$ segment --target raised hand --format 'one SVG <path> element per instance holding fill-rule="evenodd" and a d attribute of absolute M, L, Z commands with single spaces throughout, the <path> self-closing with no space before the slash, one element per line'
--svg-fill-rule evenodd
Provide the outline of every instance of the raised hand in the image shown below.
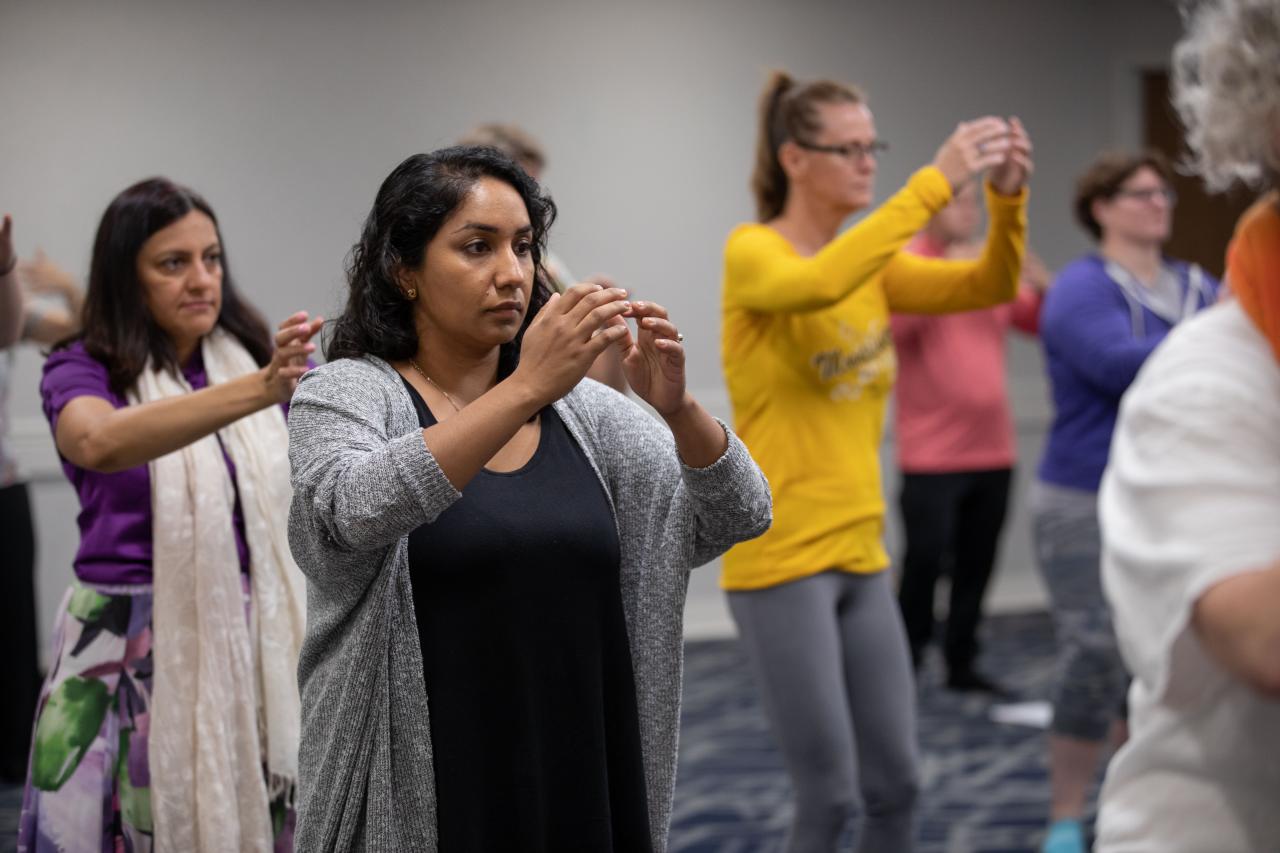
<path fill-rule="evenodd" d="M 31 259 L 20 263 L 18 267 L 19 278 L 25 288 L 32 293 L 56 295 L 65 298 L 79 294 L 79 287 L 75 277 L 47 257 L 42 249 L 37 249 Z"/>
<path fill-rule="evenodd" d="M 605 288 L 593 283 L 578 283 L 561 294 L 553 294 L 525 331 L 521 345 L 520 363 L 512 378 L 525 383 L 543 405 L 563 396 L 583 379 L 596 357 L 611 345 L 628 336 L 630 332 L 622 318 L 631 308 L 623 289 Z"/>
<path fill-rule="evenodd" d="M 275 336 L 275 348 L 272 359 L 263 371 L 268 394 L 277 402 L 286 402 L 291 398 L 300 378 L 308 369 L 307 360 L 317 347 L 310 340 L 322 327 L 324 320 L 320 317 L 308 320 L 308 312 L 302 311 L 292 315 L 281 323 Z"/>
<path fill-rule="evenodd" d="M 686 403 L 685 353 L 682 343 L 683 337 L 669 320 L 667 310 L 659 304 L 645 301 L 633 303 L 627 315 L 637 321 L 638 334 L 632 341 L 629 334 L 621 344 L 626 350 L 622 363 L 624 374 L 632 390 L 662 416 L 669 417 L 677 413 Z"/>
<path fill-rule="evenodd" d="M 1026 185 L 1033 171 L 1032 146 L 1029 136 L 1018 118 L 1014 117 L 1009 120 L 1008 146 L 1001 162 L 992 169 L 989 178 L 996 191 L 1004 195 L 1015 195 Z"/>
<path fill-rule="evenodd" d="M 973 121 L 961 122 L 953 133 L 939 149 L 933 163 L 945 176 L 953 189 L 957 189 L 976 175 L 1005 161 L 1012 144 L 1009 124 L 999 117 L 985 117 Z"/>

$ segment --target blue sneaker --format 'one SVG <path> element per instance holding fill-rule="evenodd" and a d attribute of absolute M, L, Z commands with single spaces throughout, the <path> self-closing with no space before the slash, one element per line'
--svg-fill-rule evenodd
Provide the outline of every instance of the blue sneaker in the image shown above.
<path fill-rule="evenodd" d="M 1082 853 L 1086 851 L 1081 823 L 1078 819 L 1068 819 L 1059 820 L 1051 824 L 1041 847 L 1041 853 Z"/>

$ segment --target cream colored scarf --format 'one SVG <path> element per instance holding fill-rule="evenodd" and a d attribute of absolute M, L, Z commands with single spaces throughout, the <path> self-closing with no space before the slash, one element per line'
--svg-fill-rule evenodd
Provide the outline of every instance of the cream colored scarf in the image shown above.
<path fill-rule="evenodd" d="M 155 849 L 160 853 L 270 851 L 274 843 L 268 800 L 284 794 L 291 804 L 296 783 L 300 712 L 296 668 L 305 625 L 304 580 L 288 548 L 286 525 L 291 493 L 286 424 L 278 406 L 271 406 L 151 463 L 154 561 L 154 677 L 149 739 L 150 790 Z M 259 369 L 236 338 L 217 328 L 201 344 L 210 386 Z M 251 621 L 247 619 L 232 519 L 235 493 L 219 444 L 219 436 L 235 465 L 249 551 L 252 592 Z M 185 380 L 149 367 L 139 378 L 130 402 L 143 403 L 191 392 Z"/>

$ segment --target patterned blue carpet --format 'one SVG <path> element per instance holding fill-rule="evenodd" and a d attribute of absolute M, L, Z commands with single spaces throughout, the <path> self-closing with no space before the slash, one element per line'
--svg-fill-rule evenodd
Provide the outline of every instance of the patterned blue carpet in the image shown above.
<path fill-rule="evenodd" d="M 688 646 L 679 769 L 671 834 L 672 853 L 753 853 L 779 850 L 791 813 L 789 785 L 759 706 L 749 672 L 735 640 L 689 642 Z M 918 853 L 1025 853 L 1035 850 L 1043 830 L 1049 797 L 1042 731 L 990 722 L 988 703 L 981 698 L 954 694 L 940 688 L 941 668 L 932 659 L 921 676 L 920 731 L 923 760 L 923 787 L 918 828 Z M 1051 627 L 1045 613 L 991 617 L 986 624 L 985 670 L 1026 699 L 1042 698 L 1046 694 L 1053 652 Z M 0 789 L 0 851 L 14 850 L 21 790 L 5 786 Z"/>
<path fill-rule="evenodd" d="M 753 853 L 780 850 L 791 815 L 790 787 L 757 699 L 748 667 L 735 640 L 688 643 L 680 756 L 670 848 L 681 853 Z M 989 702 L 976 696 L 957 694 L 941 688 L 941 662 L 930 657 L 920 679 L 920 734 L 923 763 L 917 853 L 1010 853 L 1037 850 L 1049 806 L 1043 730 L 995 723 L 989 719 Z M 1046 696 L 1053 658 L 1052 628 L 1046 613 L 993 616 L 985 624 L 984 670 L 1028 701 Z"/>

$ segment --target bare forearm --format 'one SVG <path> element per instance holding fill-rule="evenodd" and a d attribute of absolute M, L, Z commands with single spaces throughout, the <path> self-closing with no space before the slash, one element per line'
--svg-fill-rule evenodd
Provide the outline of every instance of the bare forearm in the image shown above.
<path fill-rule="evenodd" d="M 455 489 L 461 491 L 492 457 L 507 444 L 521 427 L 542 408 L 537 396 L 515 381 L 509 379 L 500 383 L 446 420 L 423 430 L 423 439 L 439 466 Z"/>
<path fill-rule="evenodd" d="M 78 330 L 81 322 L 85 293 L 73 280 L 63 290 L 63 298 L 70 320 L 74 327 L 73 331 Z"/>
<path fill-rule="evenodd" d="M 687 392 L 684 404 L 679 411 L 665 419 L 675 439 L 680 458 L 690 468 L 707 468 L 720 459 L 728 447 L 728 440 L 724 428 Z"/>
<path fill-rule="evenodd" d="M 1270 695 L 1280 697 L 1280 561 L 1259 570 L 1236 575 L 1209 588 L 1195 604 L 1193 623 L 1207 650 L 1221 665 L 1259 690 Z"/>
<path fill-rule="evenodd" d="M 84 468 L 106 473 L 128 469 L 178 450 L 246 416 L 275 403 L 264 378 L 264 370 L 256 372 L 185 395 L 117 409 L 97 398 L 77 398 L 67 405 L 59 421 L 56 439 L 59 451 L 72 462 Z M 100 406 L 110 410 L 105 413 L 96 409 Z M 94 405 L 91 410 L 81 404 Z"/>
<path fill-rule="evenodd" d="M 24 331 L 24 338 L 35 343 L 52 345 L 69 337 L 79 330 L 78 318 L 63 310 L 41 311 L 43 312 L 29 318 Z"/>

